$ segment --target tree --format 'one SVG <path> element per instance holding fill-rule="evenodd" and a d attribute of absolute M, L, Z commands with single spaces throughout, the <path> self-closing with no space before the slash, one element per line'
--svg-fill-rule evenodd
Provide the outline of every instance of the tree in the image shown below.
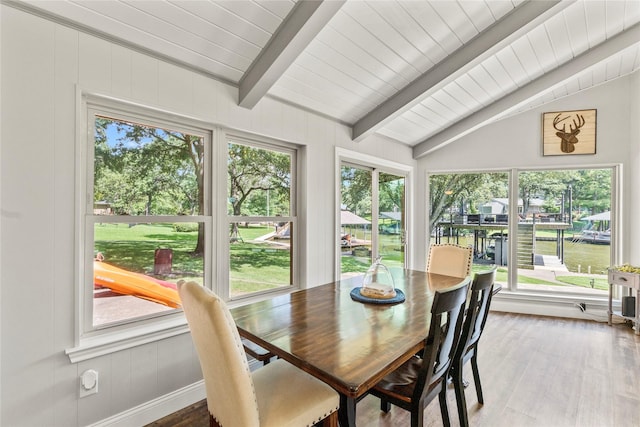
<path fill-rule="evenodd" d="M 432 233 L 446 212 L 457 206 L 463 206 L 467 203 L 473 207 L 477 201 L 487 201 L 488 196 L 486 195 L 487 189 L 494 188 L 494 192 L 498 188 L 504 187 L 505 179 L 503 174 L 499 173 L 495 174 L 489 173 L 482 174 L 465 173 L 461 174 L 439 174 L 430 176 L 429 185 L 429 193 L 430 197 L 429 210 L 429 229 Z M 497 193 L 493 193 L 491 197 L 498 197 Z M 506 195 L 506 190 L 502 189 L 502 190 Z"/>
<path fill-rule="evenodd" d="M 269 206 L 274 206 L 273 210 L 269 208 L 269 215 L 279 214 L 290 215 L 291 163 L 290 155 L 280 152 L 233 143 L 228 143 L 228 180 L 230 212 L 233 216 L 258 215 L 267 216 L 267 198 L 269 198 Z M 237 234 L 237 223 L 234 223 L 231 230 L 232 236 Z"/>
<path fill-rule="evenodd" d="M 404 205 L 404 197 L 405 191 L 404 178 L 389 174 L 384 173 L 380 173 L 379 178 L 379 210 L 382 212 L 389 212 L 394 211 L 397 209 L 403 209 Z"/>
<path fill-rule="evenodd" d="M 519 195 L 522 200 L 523 206 L 523 214 L 526 215 L 529 210 L 531 199 L 537 197 L 545 199 L 558 198 L 566 191 L 568 187 L 577 175 L 577 171 L 564 171 L 553 170 L 549 171 L 532 171 L 522 172 L 518 175 L 519 187 Z"/>
<path fill-rule="evenodd" d="M 341 169 L 341 202 L 343 208 L 357 215 L 366 216 L 371 214 L 371 198 L 372 176 L 371 172 L 372 171 L 344 165 Z"/>
<path fill-rule="evenodd" d="M 588 169 L 579 171 L 571 182 L 573 197 L 578 211 L 585 210 L 590 214 L 594 214 L 609 211 L 611 207 L 611 169 Z"/>
<path fill-rule="evenodd" d="M 135 214 L 154 215 L 161 214 L 176 215 L 182 212 L 181 201 L 186 201 L 186 205 L 191 207 L 192 213 L 204 214 L 204 139 L 198 136 L 106 118 L 98 117 L 96 121 L 96 130 L 94 154 L 94 200 L 108 200 L 119 214 Z M 204 225 L 199 223 L 198 240 L 193 254 L 200 255 L 204 253 Z M 109 138 L 109 132 L 117 136 Z"/>

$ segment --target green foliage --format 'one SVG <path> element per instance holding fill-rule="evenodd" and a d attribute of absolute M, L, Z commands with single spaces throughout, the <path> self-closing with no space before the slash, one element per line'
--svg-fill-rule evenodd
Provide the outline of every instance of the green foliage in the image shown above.
<path fill-rule="evenodd" d="M 607 211 L 611 209 L 611 183 L 612 177 L 610 169 L 588 169 L 586 170 L 580 170 L 571 183 L 572 187 L 575 210 L 579 212 L 588 212 L 589 215 Z"/>
<path fill-rule="evenodd" d="M 550 204 L 547 206 L 556 206 L 560 197 L 568 188 L 571 183 L 578 175 L 578 170 L 563 171 L 553 170 L 551 171 L 527 171 L 519 173 L 518 177 L 519 185 L 519 194 L 523 204 L 523 212 L 529 212 L 530 201 L 534 198 L 539 198 L 544 199 Z"/>
<path fill-rule="evenodd" d="M 357 168 L 350 166 L 342 166 L 341 171 L 341 202 L 344 209 L 362 217 L 371 216 L 371 201 L 372 175 L 370 170 Z"/>
<path fill-rule="evenodd" d="M 290 211 L 291 169 L 291 156 L 285 153 L 234 143 L 228 143 L 228 175 L 229 201 L 230 205 L 229 214 L 236 216 L 247 215 L 257 215 L 266 216 L 268 210 L 270 216 L 281 215 L 289 215 Z M 269 204 L 266 203 L 269 197 Z"/>
<path fill-rule="evenodd" d="M 405 191 L 404 178 L 385 173 L 379 173 L 379 212 L 394 212 L 402 210 L 404 206 L 404 197 Z"/>
<path fill-rule="evenodd" d="M 507 186 L 508 182 L 506 173 L 486 173 L 480 174 L 463 173 L 459 174 L 434 174 L 429 177 L 429 189 L 430 201 L 429 205 L 430 231 L 433 231 L 438 222 L 442 221 L 446 213 L 454 210 L 459 213 L 466 205 L 475 206 L 489 201 L 493 198 L 503 198 L 507 196 Z M 466 208 L 464 213 L 469 213 L 470 209 Z"/>
<path fill-rule="evenodd" d="M 176 232 L 182 233 L 197 232 L 198 230 L 198 224 L 196 223 L 174 223 L 173 227 Z"/>
<path fill-rule="evenodd" d="M 109 202 L 114 213 L 121 215 L 164 215 L 195 214 L 203 212 L 203 171 L 204 141 L 201 137 L 97 116 L 94 149 L 94 200 Z"/>

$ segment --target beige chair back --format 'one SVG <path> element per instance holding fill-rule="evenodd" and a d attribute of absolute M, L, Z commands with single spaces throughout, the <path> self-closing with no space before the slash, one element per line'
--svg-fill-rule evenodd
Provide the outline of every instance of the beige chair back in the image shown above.
<path fill-rule="evenodd" d="M 441 274 L 460 278 L 464 278 L 470 275 L 473 257 L 472 248 L 454 244 L 434 244 L 430 247 L 427 264 L 427 272 L 435 274 Z"/>
<path fill-rule="evenodd" d="M 225 303 L 215 294 L 201 285 L 194 282 L 178 283 L 178 290 L 199 358 L 205 382 L 208 410 L 220 425 L 259 426 L 259 413 L 254 386 L 243 345 L 234 321 Z"/>

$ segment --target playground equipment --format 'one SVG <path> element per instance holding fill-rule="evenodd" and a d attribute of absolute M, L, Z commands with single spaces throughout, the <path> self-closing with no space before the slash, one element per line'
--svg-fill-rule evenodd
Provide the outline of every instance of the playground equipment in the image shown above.
<path fill-rule="evenodd" d="M 174 308 L 180 308 L 181 304 L 176 285 L 170 282 L 164 281 L 142 274 L 133 272 L 117 267 L 96 259 L 94 262 L 94 287 L 103 287 L 111 289 L 115 293 L 126 295 L 130 295 L 145 299 Z"/>

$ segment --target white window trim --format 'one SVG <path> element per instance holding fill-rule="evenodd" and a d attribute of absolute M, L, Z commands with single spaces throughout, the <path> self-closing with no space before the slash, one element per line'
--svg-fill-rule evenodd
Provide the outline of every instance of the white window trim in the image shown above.
<path fill-rule="evenodd" d="M 86 284 L 92 281 L 92 271 L 87 266 L 88 259 L 93 259 L 93 226 L 97 219 L 92 214 L 92 201 L 93 181 L 90 176 L 93 172 L 89 157 L 93 155 L 90 144 L 93 139 L 93 128 L 89 124 L 89 115 L 95 111 L 121 118 L 131 116 L 148 124 L 182 130 L 205 137 L 209 146 L 216 146 L 211 125 L 191 118 L 86 91 L 76 86 L 76 119 L 78 124 L 76 138 L 76 181 L 75 185 L 76 203 L 75 269 L 76 273 L 75 335 L 74 346 L 65 351 L 72 363 L 78 362 L 125 349 L 188 332 L 188 326 L 181 310 L 175 310 L 164 314 L 142 317 L 126 323 L 92 327 L 93 296 L 88 290 Z M 212 216 L 206 214 L 211 211 L 212 198 L 210 188 L 212 157 L 210 153 L 204 160 L 209 166 L 205 172 L 205 215 L 189 216 L 156 216 L 158 220 L 173 222 L 204 222 L 209 231 L 205 236 L 205 264 L 204 283 L 212 283 L 211 278 L 216 268 L 213 241 L 215 234 Z M 117 221 L 116 218 L 105 217 L 99 219 L 103 222 Z M 144 218 L 130 217 L 131 222 L 145 222 Z"/>
<path fill-rule="evenodd" d="M 205 236 L 206 263 L 211 267 L 205 267 L 204 284 L 227 300 L 230 307 L 236 306 L 294 291 L 299 288 L 299 265 L 303 257 L 298 244 L 293 287 L 282 290 L 277 290 L 260 293 L 235 301 L 228 300 L 229 290 L 223 284 L 228 283 L 228 270 L 229 244 L 219 238 L 228 234 L 227 204 L 219 201 L 227 199 L 227 174 L 226 155 L 228 136 L 249 142 L 253 145 L 293 152 L 294 163 L 298 161 L 302 153 L 302 147 L 292 143 L 287 143 L 232 130 L 191 117 L 117 98 L 83 90 L 76 85 L 76 128 L 75 143 L 76 149 L 75 168 L 76 172 L 75 187 L 76 200 L 74 214 L 76 219 L 74 280 L 76 297 L 75 310 L 74 346 L 65 350 L 71 362 L 76 363 L 190 332 L 182 310 L 177 310 L 161 315 L 148 318 L 142 317 L 131 322 L 104 328 L 86 328 L 87 313 L 92 316 L 86 305 L 94 303 L 87 298 L 86 281 L 86 259 L 93 259 L 93 245 L 87 245 L 87 235 L 93 236 L 93 229 L 89 230 L 89 222 L 85 221 L 86 207 L 91 195 L 93 181 L 87 178 L 91 168 L 88 157 L 89 140 L 93 138 L 92 130 L 88 128 L 89 105 L 98 104 L 104 113 L 112 109 L 119 118 L 123 111 L 151 124 L 166 121 L 172 129 L 196 130 L 198 135 L 205 131 L 209 136 L 209 154 L 205 161 L 208 165 L 205 178 L 205 215 L 184 217 L 163 216 L 170 222 L 207 222 L 209 231 Z M 297 181 L 302 178 L 295 169 L 292 184 L 292 209 L 296 209 Z M 294 225 L 295 240 L 300 242 L 302 235 L 298 227 Z M 293 218 L 298 224 L 299 214 L 294 211 L 285 220 Z"/>
<path fill-rule="evenodd" d="M 623 230 L 621 198 L 623 193 L 622 182 L 622 164 L 616 163 L 607 163 L 603 164 L 567 165 L 555 165 L 547 167 L 524 167 L 505 169 L 459 169 L 426 171 L 426 203 L 429 204 L 429 177 L 433 175 L 470 173 L 474 174 L 487 173 L 507 173 L 509 182 L 509 199 L 513 201 L 519 198 L 518 183 L 518 173 L 526 171 L 602 169 L 611 169 L 612 173 L 611 198 L 611 214 L 613 219 L 611 234 L 611 261 L 613 265 L 618 264 L 623 257 L 621 237 Z M 517 304 L 533 307 L 529 313 L 543 315 L 559 315 L 559 311 L 554 311 L 554 304 L 572 305 L 577 301 L 590 301 L 588 305 L 603 308 L 608 296 L 596 297 L 591 297 L 569 291 L 563 292 L 553 292 L 517 290 L 517 269 L 509 268 L 508 277 L 508 285 L 494 297 L 494 301 L 503 302 L 497 310 L 502 311 L 524 312 L 520 308 L 512 310 L 508 308 Z M 517 246 L 508 241 L 509 259 L 515 259 L 517 255 Z M 517 235 L 517 223 L 510 221 L 508 234 Z M 509 214 L 513 217 L 517 216 L 517 203 L 511 202 Z M 428 214 L 424 221 L 428 224 Z M 430 234 L 428 237 L 427 245 L 429 244 Z M 429 212 L 428 205 L 425 212 Z M 581 317 L 577 315 L 573 317 Z"/>

